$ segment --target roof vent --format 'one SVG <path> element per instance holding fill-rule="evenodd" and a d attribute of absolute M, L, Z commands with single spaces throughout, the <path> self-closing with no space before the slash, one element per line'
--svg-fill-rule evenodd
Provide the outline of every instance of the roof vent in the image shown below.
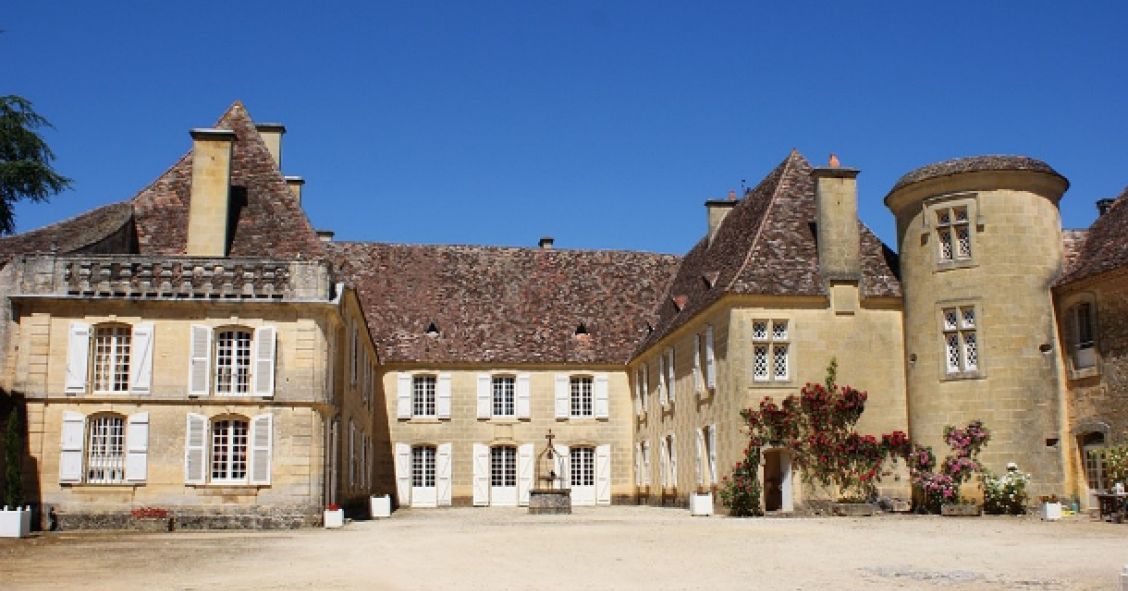
<path fill-rule="evenodd" d="M 702 279 L 706 285 L 707 289 L 712 289 L 716 284 L 719 278 L 719 271 L 710 271 L 702 274 Z"/>
<path fill-rule="evenodd" d="M 331 230 L 316 230 L 315 232 L 318 239 L 322 242 L 332 242 L 335 235 L 335 232 Z"/>
<path fill-rule="evenodd" d="M 1099 214 L 1099 216 L 1103 216 L 1109 212 L 1116 200 L 1107 198 L 1105 199 L 1101 199 L 1096 202 L 1096 204 Z"/>
<path fill-rule="evenodd" d="M 542 237 L 539 241 L 539 248 L 547 250 L 554 248 L 554 237 Z"/>
<path fill-rule="evenodd" d="M 425 332 L 426 336 L 434 338 L 438 337 L 440 335 L 440 331 L 435 322 L 430 322 Z"/>
<path fill-rule="evenodd" d="M 586 336 L 590 334 L 585 324 L 582 322 L 575 328 L 574 336 Z"/>
<path fill-rule="evenodd" d="M 677 295 L 672 298 L 675 307 L 678 312 L 682 311 L 686 305 L 688 301 L 688 296 L 684 295 Z"/>

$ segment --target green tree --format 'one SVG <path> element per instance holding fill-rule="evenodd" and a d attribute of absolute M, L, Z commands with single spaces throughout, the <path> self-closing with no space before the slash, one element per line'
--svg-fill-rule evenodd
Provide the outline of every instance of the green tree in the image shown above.
<path fill-rule="evenodd" d="M 51 124 L 33 110 L 31 102 L 19 96 L 0 96 L 0 235 L 10 234 L 15 231 L 14 204 L 24 198 L 36 202 L 44 201 L 71 186 L 72 180 L 55 172 L 51 166 L 54 154 L 36 131 L 41 128 L 52 128 Z"/>

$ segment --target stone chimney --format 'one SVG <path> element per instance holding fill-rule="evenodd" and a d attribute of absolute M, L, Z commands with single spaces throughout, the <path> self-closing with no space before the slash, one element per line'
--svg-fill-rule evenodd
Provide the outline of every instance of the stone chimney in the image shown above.
<path fill-rule="evenodd" d="M 320 242 L 326 242 L 324 243 L 332 242 L 335 235 L 335 232 L 331 230 L 315 230 L 315 234 Z"/>
<path fill-rule="evenodd" d="M 1096 202 L 1096 206 L 1099 212 L 1099 216 L 1103 216 L 1108 213 L 1111 208 L 1115 202 L 1115 199 L 1107 198 L 1105 199 L 1101 199 Z"/>
<path fill-rule="evenodd" d="M 539 248 L 545 250 L 554 249 L 554 237 L 542 237 L 539 241 Z"/>
<path fill-rule="evenodd" d="M 277 167 L 281 170 L 282 160 L 281 162 L 282 135 L 286 133 L 286 127 L 279 123 L 256 123 L 256 129 L 274 160 Z"/>
<path fill-rule="evenodd" d="M 284 176 L 285 180 L 291 192 L 295 197 L 299 205 L 301 204 L 302 194 L 302 190 L 305 182 L 302 176 Z"/>
<path fill-rule="evenodd" d="M 707 210 L 707 232 L 708 242 L 711 244 L 716 233 L 727 214 L 740 202 L 736 198 L 735 191 L 730 191 L 729 196 L 727 200 L 709 200 L 704 203 Z"/>
<path fill-rule="evenodd" d="M 225 257 L 228 241 L 228 225 L 232 147 L 237 135 L 231 130 L 207 129 L 195 129 L 190 132 L 193 139 L 193 151 L 187 245 L 186 255 Z"/>
<path fill-rule="evenodd" d="M 856 282 L 860 280 L 860 238 L 858 220 L 857 185 L 855 180 L 860 170 L 840 167 L 836 156 L 831 155 L 830 165 L 816 168 L 811 172 L 815 183 L 817 234 L 817 243 L 820 271 L 824 278 L 833 281 Z"/>

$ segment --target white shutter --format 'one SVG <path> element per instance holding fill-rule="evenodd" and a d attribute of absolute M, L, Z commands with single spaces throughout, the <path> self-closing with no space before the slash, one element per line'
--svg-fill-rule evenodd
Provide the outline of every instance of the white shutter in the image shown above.
<path fill-rule="evenodd" d="M 437 383 L 437 392 L 436 415 L 439 419 L 451 419 L 452 393 L 452 377 L 450 373 L 438 374 Z"/>
<path fill-rule="evenodd" d="M 554 444 L 554 448 L 558 457 L 557 462 L 560 472 L 558 475 L 555 485 L 556 488 L 570 488 L 571 484 L 570 479 L 570 448 L 564 445 Z"/>
<path fill-rule="evenodd" d="M 526 443 L 518 447 L 517 467 L 518 502 L 518 506 L 527 506 L 529 502 L 530 491 L 533 486 L 535 459 L 534 443 Z"/>
<path fill-rule="evenodd" d="M 206 472 L 205 460 L 206 456 L 205 451 L 207 436 L 207 418 L 200 414 L 188 413 L 187 418 L 186 439 L 185 484 L 204 484 Z"/>
<path fill-rule="evenodd" d="M 254 395 L 266 398 L 273 397 L 275 381 L 276 333 L 276 328 L 272 326 L 259 327 L 255 332 L 254 351 L 252 355 L 254 362 L 252 380 L 252 391 Z"/>
<path fill-rule="evenodd" d="M 669 451 L 669 464 L 670 462 L 669 473 L 670 477 L 669 482 L 671 487 L 677 487 L 677 449 L 675 436 L 671 434 L 668 439 Z"/>
<path fill-rule="evenodd" d="M 516 381 L 516 408 L 517 418 L 522 419 L 529 419 L 531 416 L 531 376 L 527 373 L 517 374 Z"/>
<path fill-rule="evenodd" d="M 676 399 L 676 365 L 674 353 L 674 349 L 670 348 L 668 352 L 669 354 L 669 358 L 667 362 L 667 368 L 668 376 L 667 380 L 668 388 L 668 397 L 670 403 L 674 403 Z"/>
<path fill-rule="evenodd" d="M 642 442 L 642 448 L 643 456 L 642 454 L 643 468 L 643 485 L 648 486 L 651 484 L 651 478 L 650 447 L 649 441 Z"/>
<path fill-rule="evenodd" d="M 437 506 L 450 506 L 452 503 L 452 467 L 451 463 L 452 451 L 452 443 L 444 443 L 437 446 L 436 462 Z"/>
<path fill-rule="evenodd" d="M 694 337 L 693 374 L 695 392 L 700 395 L 704 388 L 704 382 L 702 373 L 700 337 L 695 334 Z"/>
<path fill-rule="evenodd" d="M 668 451 L 665 439 L 659 440 L 660 460 L 660 482 L 662 487 L 667 487 L 669 483 L 669 462 Z"/>
<path fill-rule="evenodd" d="M 714 335 L 713 328 L 711 325 L 706 328 L 705 364 L 706 388 L 711 389 L 715 388 L 716 384 L 714 343 Z"/>
<path fill-rule="evenodd" d="M 716 435 L 717 425 L 713 423 L 709 428 L 708 449 L 709 469 L 711 480 L 711 484 L 718 484 L 717 469 L 717 452 Z"/>
<path fill-rule="evenodd" d="M 147 395 L 151 393 L 154 328 L 153 323 L 142 323 L 134 326 L 132 330 L 131 347 L 131 389 L 134 394 Z"/>
<path fill-rule="evenodd" d="M 209 385 L 210 363 L 212 331 L 210 327 L 202 325 L 192 325 L 191 330 L 190 361 L 189 388 L 188 392 L 189 396 L 207 396 L 209 392 Z"/>
<path fill-rule="evenodd" d="M 658 387 L 659 391 L 660 403 L 663 407 L 668 404 L 667 387 L 666 358 L 664 351 L 659 357 L 659 365 L 658 372 L 659 382 Z"/>
<path fill-rule="evenodd" d="M 59 482 L 64 483 L 81 483 L 83 473 L 85 417 L 82 413 L 70 411 L 64 411 L 61 439 L 60 468 Z"/>
<path fill-rule="evenodd" d="M 595 376 L 594 381 L 594 414 L 597 419 L 607 419 L 609 416 L 609 382 L 607 374 L 600 374 Z"/>
<path fill-rule="evenodd" d="M 397 379 L 397 419 L 409 419 L 412 415 L 412 395 L 413 379 L 412 375 L 404 372 L 399 372 Z"/>
<path fill-rule="evenodd" d="M 559 420 L 568 418 L 570 413 L 570 402 L 569 398 L 570 392 L 570 380 L 568 375 L 564 374 L 556 374 L 555 379 L 555 418 Z"/>
<path fill-rule="evenodd" d="M 704 486 L 704 472 L 703 468 L 704 454 L 704 437 L 701 429 L 697 429 L 695 433 L 695 479 L 698 486 Z"/>
<path fill-rule="evenodd" d="M 637 370 L 635 376 L 635 380 L 633 392 L 633 398 L 634 412 L 636 417 L 640 417 L 642 413 L 641 392 L 641 383 L 642 377 L 641 370 Z"/>
<path fill-rule="evenodd" d="M 86 390 L 87 366 L 89 357 L 90 335 L 90 329 L 88 324 L 79 322 L 70 322 L 65 384 L 65 394 L 81 394 Z"/>
<path fill-rule="evenodd" d="M 264 414 L 253 417 L 251 427 L 251 449 L 249 470 L 251 484 L 266 485 L 270 484 L 271 480 L 272 446 L 273 439 L 272 432 L 273 418 L 272 414 Z"/>
<path fill-rule="evenodd" d="M 125 481 L 132 483 L 144 483 L 147 479 L 147 453 L 149 430 L 149 412 L 141 412 L 129 416 L 127 421 L 126 442 L 126 460 Z"/>
<path fill-rule="evenodd" d="M 641 486 L 642 482 L 642 444 L 640 443 L 634 447 L 634 459 L 635 481 L 636 486 Z"/>
<path fill-rule="evenodd" d="M 350 384 L 354 386 L 357 384 L 358 354 L 359 332 L 355 317 L 351 323 L 352 326 L 350 352 Z"/>
<path fill-rule="evenodd" d="M 481 373 L 477 379 L 477 419 L 489 419 L 492 415 L 492 394 L 491 390 L 492 382 L 492 378 L 489 374 Z"/>
<path fill-rule="evenodd" d="M 473 506 L 489 506 L 489 501 L 490 484 L 489 475 L 489 446 L 479 443 L 473 443 Z"/>
<path fill-rule="evenodd" d="M 412 457 L 412 449 L 410 445 L 403 443 L 396 443 L 396 459 L 395 463 L 398 504 L 401 507 L 410 505 Z"/>
<path fill-rule="evenodd" d="M 611 501 L 611 448 L 610 444 L 596 446 L 596 503 L 599 505 L 610 505 Z"/>
<path fill-rule="evenodd" d="M 644 363 L 642 366 L 642 410 L 644 414 L 648 409 L 648 399 L 650 387 L 648 365 Z"/>

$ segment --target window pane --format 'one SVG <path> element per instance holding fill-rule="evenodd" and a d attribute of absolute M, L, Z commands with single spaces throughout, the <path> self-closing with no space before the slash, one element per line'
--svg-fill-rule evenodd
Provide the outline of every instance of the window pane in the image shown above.
<path fill-rule="evenodd" d="M 495 447 L 491 449 L 491 486 L 500 487 L 511 487 L 516 486 L 516 448 L 510 447 Z"/>
<path fill-rule="evenodd" d="M 592 387 L 592 378 L 588 377 L 573 377 L 571 380 L 571 416 L 592 416 L 593 412 Z"/>
<path fill-rule="evenodd" d="M 595 473 L 594 448 L 579 447 L 570 449 L 571 486 L 595 486 Z"/>
<path fill-rule="evenodd" d="M 87 483 L 119 483 L 124 481 L 124 420 L 121 416 L 105 415 L 90 419 L 86 471 Z"/>
<path fill-rule="evenodd" d="M 252 333 L 248 331 L 238 330 L 231 330 L 218 332 L 216 344 L 216 390 L 217 394 L 237 395 L 248 394 L 250 390 L 250 361 Z"/>
<path fill-rule="evenodd" d="M 965 346 L 965 369 L 970 370 L 976 369 L 978 364 L 978 349 L 976 333 L 970 331 L 963 334 Z"/>
<path fill-rule="evenodd" d="M 772 336 L 773 340 L 784 340 L 788 338 L 787 323 L 786 321 L 774 321 L 772 324 L 773 328 L 773 332 Z"/>
<path fill-rule="evenodd" d="M 1091 348 L 1093 345 L 1093 335 L 1091 319 L 1091 303 L 1084 303 L 1077 306 L 1076 311 L 1077 348 Z"/>
<path fill-rule="evenodd" d="M 784 344 L 778 344 L 773 347 L 773 360 L 774 378 L 778 380 L 786 379 L 788 376 L 788 345 Z"/>
<path fill-rule="evenodd" d="M 946 225 L 951 223 L 951 217 L 949 209 L 942 209 L 937 212 L 937 219 L 938 225 Z"/>
<path fill-rule="evenodd" d="M 759 380 L 764 380 L 768 379 L 768 347 L 765 345 L 756 345 L 754 348 L 754 363 L 753 371 L 754 379 Z"/>
<path fill-rule="evenodd" d="M 953 249 L 951 229 L 946 227 L 938 229 L 937 233 L 939 246 L 939 255 L 941 261 L 948 261 L 952 260 L 953 254 Z"/>
<path fill-rule="evenodd" d="M 971 254 L 970 233 L 969 227 L 965 225 L 961 225 L 956 228 L 957 257 L 962 258 L 970 258 Z"/>
<path fill-rule="evenodd" d="M 129 388 L 129 369 L 131 342 L 131 327 L 126 327 L 99 327 L 95 332 L 93 370 L 93 388 L 95 392 L 126 392 Z"/>
<path fill-rule="evenodd" d="M 435 398 L 436 380 L 435 376 L 414 376 L 413 381 L 413 416 L 435 416 Z"/>
<path fill-rule="evenodd" d="M 949 334 L 946 337 L 947 372 L 951 373 L 958 372 L 960 368 L 959 336 L 955 334 Z"/>
<path fill-rule="evenodd" d="M 213 422 L 212 431 L 212 462 L 211 479 L 219 481 L 244 481 L 247 475 L 248 422 L 233 419 Z"/>
<path fill-rule="evenodd" d="M 957 313 L 956 309 L 944 309 L 943 314 L 944 330 L 955 330 L 957 327 Z"/>
<path fill-rule="evenodd" d="M 492 388 L 493 416 L 513 416 L 515 413 L 515 378 L 511 376 L 501 376 L 492 378 Z"/>
<path fill-rule="evenodd" d="M 768 326 L 766 321 L 753 321 L 752 338 L 755 340 L 766 340 L 768 333 Z"/>
<path fill-rule="evenodd" d="M 424 446 L 412 448 L 412 487 L 434 487 L 436 470 L 435 464 L 436 450 L 434 447 Z"/>
<path fill-rule="evenodd" d="M 963 308 L 961 311 L 962 315 L 961 320 L 963 328 L 974 328 L 976 324 L 974 308 Z"/>

